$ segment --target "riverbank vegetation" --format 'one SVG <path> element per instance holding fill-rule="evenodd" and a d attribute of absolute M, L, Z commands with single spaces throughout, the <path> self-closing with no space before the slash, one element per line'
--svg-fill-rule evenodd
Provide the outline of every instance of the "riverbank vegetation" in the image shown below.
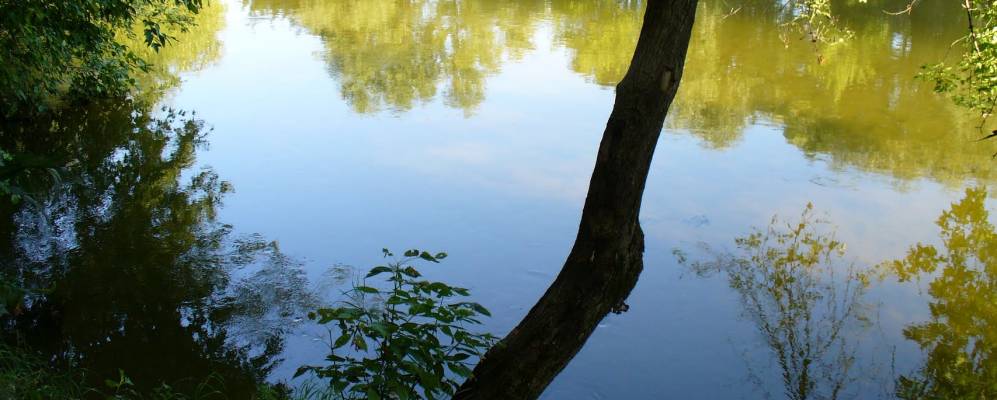
<path fill-rule="evenodd" d="M 91 378 L 86 369 L 78 367 L 72 357 L 63 359 L 56 365 L 31 348 L 28 339 L 17 335 L 0 342 L 0 398 L 34 399 L 181 400 L 236 399 L 248 395 L 257 400 L 292 400 L 419 398 L 446 398 L 452 395 L 475 362 L 496 340 L 491 334 L 474 332 L 470 327 L 481 324 L 479 318 L 490 315 L 489 311 L 477 303 L 450 299 L 470 296 L 468 289 L 420 279 L 422 275 L 411 263 L 416 260 L 439 263 L 447 254 L 408 250 L 402 258 L 371 269 L 362 280 L 345 292 L 346 299 L 336 306 L 319 308 L 307 314 L 320 325 L 335 325 L 339 333 L 334 341 L 330 341 L 326 365 L 300 367 L 295 377 L 308 373 L 312 379 L 291 387 L 284 384 L 273 384 L 260 379 L 251 393 L 238 394 L 226 388 L 226 382 L 233 383 L 231 376 L 209 369 L 200 370 L 201 375 L 183 376 L 172 382 L 160 381 L 166 376 L 152 376 L 140 385 L 133 381 L 124 369 L 118 369 L 116 376 Z M 4 277 L 0 290 L 4 303 L 0 316 L 8 323 L 32 312 L 33 307 L 25 304 L 46 301 Z M 372 278 L 386 276 L 387 287 L 379 288 Z M 384 257 L 395 257 L 386 248 Z"/>
<path fill-rule="evenodd" d="M 136 37 L 155 52 L 173 43 L 177 35 L 187 31 L 195 24 L 195 16 L 204 6 L 201 0 L 77 0 L 71 1 L 30 0 L 0 2 L 0 86 L 0 114 L 8 118 L 19 115 L 31 115 L 63 104 L 95 97 L 125 96 L 136 86 L 135 73 L 150 71 L 152 64 L 144 52 L 129 45 Z"/>

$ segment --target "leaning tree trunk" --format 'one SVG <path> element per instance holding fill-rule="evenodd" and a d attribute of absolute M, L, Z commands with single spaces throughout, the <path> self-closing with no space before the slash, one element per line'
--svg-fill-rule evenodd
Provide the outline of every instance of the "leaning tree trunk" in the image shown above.
<path fill-rule="evenodd" d="M 642 197 L 653 153 L 667 112 L 679 85 L 698 0 L 648 0 L 642 30 L 629 70 L 616 89 L 616 101 L 603 135 L 575 243 L 560 273 L 544 295 L 514 330 L 486 354 L 453 399 L 532 399 L 537 397 L 582 347 L 597 325 L 609 311 L 623 309 L 623 303 L 636 283 L 643 266 L 643 236 L 638 219 Z"/>

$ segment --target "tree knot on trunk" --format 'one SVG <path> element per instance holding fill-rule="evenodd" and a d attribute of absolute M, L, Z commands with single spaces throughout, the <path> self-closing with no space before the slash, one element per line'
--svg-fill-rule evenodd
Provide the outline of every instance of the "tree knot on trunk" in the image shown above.
<path fill-rule="evenodd" d="M 660 81 L 660 88 L 663 93 L 669 93 L 677 83 L 673 69 L 669 67 L 664 67 L 664 71 L 662 73 Z"/>

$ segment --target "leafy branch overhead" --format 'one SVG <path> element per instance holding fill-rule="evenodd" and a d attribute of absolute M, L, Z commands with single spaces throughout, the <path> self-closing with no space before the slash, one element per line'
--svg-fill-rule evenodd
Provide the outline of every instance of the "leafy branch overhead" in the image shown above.
<path fill-rule="evenodd" d="M 169 33 L 185 31 L 194 24 L 194 17 L 204 6 L 203 0 L 23 0 L 19 1 L 0 1 L 0 110 L 2 116 L 23 115 L 43 110 L 63 97 L 81 98 L 125 95 L 135 84 L 133 72 L 149 69 L 148 63 L 120 40 L 119 35 L 131 35 L 133 25 L 141 24 L 145 44 L 157 51 L 174 39 Z"/>
<path fill-rule="evenodd" d="M 966 34 L 954 43 L 960 50 L 961 57 L 954 61 L 940 60 L 936 63 L 923 66 L 918 77 L 932 83 L 936 92 L 947 95 L 958 105 L 978 113 L 985 119 L 994 113 L 997 102 L 997 0 L 960 0 L 965 11 Z M 824 55 L 820 53 L 820 46 L 841 43 L 855 34 L 839 20 L 830 0 L 793 0 L 785 3 L 783 7 L 786 22 L 782 24 L 792 33 L 798 33 L 801 38 L 811 43 L 817 53 L 818 63 L 824 63 Z M 883 11 L 889 15 L 911 14 L 918 11 L 918 0 L 913 0 L 902 10 L 897 12 Z M 784 44 L 789 45 L 788 38 L 783 37 Z M 865 4 L 867 0 L 859 0 L 858 3 Z"/>
<path fill-rule="evenodd" d="M 989 0 L 965 0 L 963 4 L 966 14 L 967 34 L 956 43 L 963 49 L 963 56 L 954 63 L 944 61 L 931 65 L 924 66 L 920 77 L 934 83 L 934 91 L 948 95 L 959 105 L 970 109 L 986 118 L 992 115 L 997 104 L 997 1 Z"/>

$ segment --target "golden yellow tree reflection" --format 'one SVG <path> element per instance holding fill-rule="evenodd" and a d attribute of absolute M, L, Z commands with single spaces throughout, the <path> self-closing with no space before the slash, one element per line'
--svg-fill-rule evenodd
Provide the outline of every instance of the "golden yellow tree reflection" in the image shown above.
<path fill-rule="evenodd" d="M 900 377 L 897 382 L 897 396 L 906 399 L 997 399 L 997 233 L 985 206 L 986 188 L 967 189 L 964 198 L 942 214 L 937 221 L 941 239 L 940 246 L 920 244 L 913 246 L 904 258 L 886 264 L 902 282 L 929 276 L 928 293 L 932 299 L 929 305 L 931 317 L 928 321 L 908 326 L 904 331 L 905 336 L 919 345 L 928 354 L 925 363 L 919 370 Z"/>
<path fill-rule="evenodd" d="M 298 23 L 323 38 L 330 73 L 339 79 L 342 95 L 358 113 L 375 112 L 386 108 L 404 111 L 435 97 L 441 87 L 446 104 L 470 113 L 484 100 L 486 76 L 497 72 L 505 58 L 516 58 L 532 47 L 533 34 L 537 21 L 534 15 L 543 10 L 543 1 L 506 1 L 484 0 L 462 1 L 395 0 L 387 1 L 326 1 L 308 0 L 288 1 L 253 1 L 250 6 L 255 10 L 280 10 L 292 16 Z"/>
<path fill-rule="evenodd" d="M 221 54 L 221 43 L 216 36 L 224 27 L 224 6 L 217 1 L 207 2 L 194 17 L 195 24 L 185 31 L 176 33 L 168 45 L 156 51 L 145 44 L 142 32 L 144 28 L 138 23 L 131 32 L 119 32 L 118 39 L 149 64 L 149 70 L 136 76 L 139 92 L 135 96 L 152 104 L 158 101 L 164 91 L 176 87 L 179 83 L 178 73 L 199 70 L 218 60 Z"/>
<path fill-rule="evenodd" d="M 736 239 L 737 252 L 717 255 L 717 261 L 689 264 L 700 274 L 719 272 L 725 275 L 731 288 L 738 293 L 743 305 L 743 314 L 754 324 L 768 348 L 770 357 L 778 364 L 785 398 L 794 400 L 842 398 L 849 392 L 849 384 L 859 379 L 855 364 L 857 333 L 869 326 L 867 315 L 870 307 L 862 301 L 870 282 L 869 272 L 860 270 L 844 261 L 845 245 L 825 230 L 826 223 L 815 216 L 812 206 L 808 205 L 798 221 L 784 223 L 774 218 L 767 229 Z M 749 378 L 765 389 L 758 372 L 749 360 Z"/>
<path fill-rule="evenodd" d="M 993 149 L 972 141 L 982 135 L 978 118 L 932 92 L 930 84 L 914 79 L 922 66 L 951 56 L 950 43 L 964 34 L 964 15 L 956 3 L 925 4 L 915 15 L 889 17 L 881 11 L 902 9 L 907 2 L 892 0 L 875 2 L 835 1 L 831 4 L 843 27 L 854 33 L 847 41 L 820 45 L 821 63 L 816 62 L 814 46 L 785 29 L 786 11 L 778 2 L 754 0 L 707 0 L 701 4 L 680 92 L 669 116 L 668 127 L 698 136 L 707 147 L 726 148 L 740 141 L 747 126 L 762 124 L 777 126 L 789 142 L 802 150 L 807 157 L 825 159 L 835 168 L 854 167 L 891 176 L 899 183 L 926 177 L 954 187 L 967 178 L 994 180 L 997 176 L 994 164 L 986 162 Z M 443 1 L 256 0 L 249 3 L 253 12 L 285 16 L 323 39 L 328 70 L 339 80 L 341 94 L 356 112 L 366 113 L 384 110 L 405 111 L 436 98 L 471 115 L 485 99 L 487 78 L 534 48 L 539 35 L 549 35 L 555 45 L 567 49 L 571 69 L 597 84 L 611 88 L 621 78 L 628 65 L 641 24 L 644 1 L 493 0 Z"/>

